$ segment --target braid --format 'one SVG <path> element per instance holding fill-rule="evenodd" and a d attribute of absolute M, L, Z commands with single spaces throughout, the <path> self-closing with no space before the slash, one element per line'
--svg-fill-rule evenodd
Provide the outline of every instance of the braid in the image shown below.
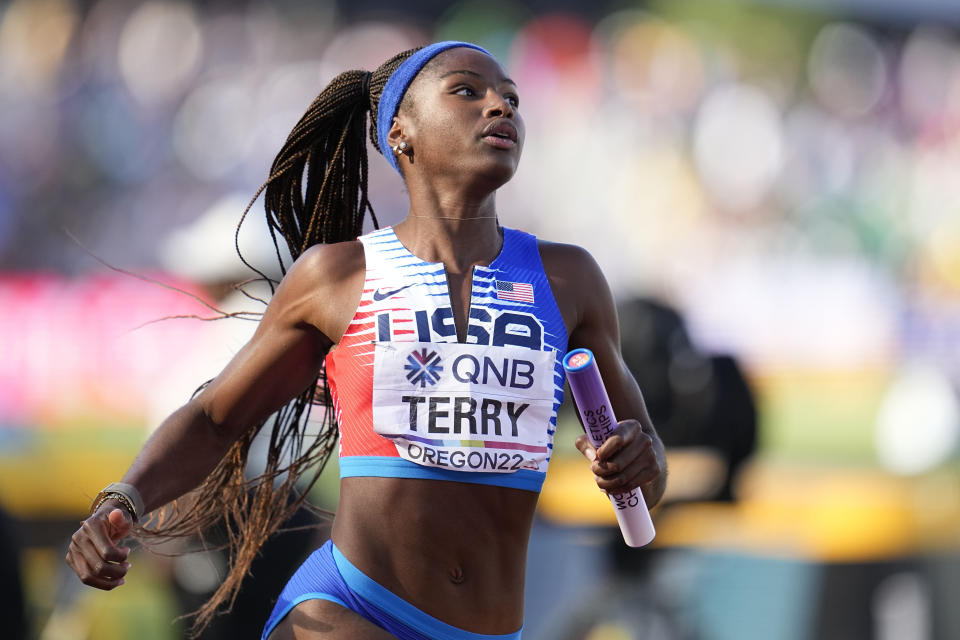
<path fill-rule="evenodd" d="M 304 504 L 304 497 L 320 475 L 336 443 L 338 430 L 324 368 L 313 384 L 273 416 L 265 471 L 250 482 L 243 477 L 250 446 L 263 424 L 238 439 L 206 480 L 185 500 L 168 504 L 156 517 L 151 530 L 142 530 L 143 537 L 189 537 L 203 534 L 215 526 L 223 529 L 230 558 L 229 572 L 211 598 L 196 612 L 191 635 L 200 635 L 224 602 L 229 611 L 256 554 L 265 541 Z M 286 273 L 277 236 L 281 236 L 294 260 L 314 244 L 352 240 L 361 234 L 365 213 L 369 210 L 375 227 L 379 226 L 368 198 L 368 166 L 365 131 L 368 110 L 372 115 L 368 137 L 380 153 L 376 132 L 377 105 L 388 78 L 416 49 L 410 49 L 391 58 L 372 73 L 354 70 L 341 73 L 318 95 L 291 132 L 272 165 L 268 180 L 259 188 L 243 212 L 236 234 L 260 193 L 265 192 L 266 217 L 282 273 Z M 316 439 L 307 437 L 306 424 L 314 404 L 323 408 Z M 242 261 L 273 286 L 274 281 L 239 255 Z M 306 488 L 298 492 L 296 485 L 299 478 L 306 477 Z"/>
<path fill-rule="evenodd" d="M 369 210 L 375 226 L 379 224 L 368 198 L 368 163 L 364 131 L 367 119 L 366 112 L 370 111 L 369 137 L 374 147 L 382 154 L 376 132 L 379 98 L 388 79 L 398 66 L 418 49 L 412 49 L 396 55 L 372 72 L 354 70 L 341 73 L 320 93 L 294 128 L 272 164 L 270 177 L 265 185 L 265 207 L 271 233 L 280 232 L 294 260 L 313 244 L 339 242 L 356 238 L 361 233 L 365 212 Z M 302 181 L 306 174 L 306 190 L 304 194 Z"/>
<path fill-rule="evenodd" d="M 360 234 L 366 209 L 373 211 L 367 198 L 367 163 L 365 139 L 366 112 L 369 108 L 368 98 L 363 89 L 367 71 L 348 71 L 338 75 L 315 100 L 293 130 L 271 166 L 271 177 L 265 193 L 265 206 L 270 227 L 281 233 L 294 259 L 313 244 L 335 242 L 353 239 Z M 306 174 L 305 195 L 301 183 Z"/>

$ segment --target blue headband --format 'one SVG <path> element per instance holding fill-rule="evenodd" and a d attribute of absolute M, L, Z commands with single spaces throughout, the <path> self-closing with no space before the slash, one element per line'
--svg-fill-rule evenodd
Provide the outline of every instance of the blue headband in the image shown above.
<path fill-rule="evenodd" d="M 443 41 L 424 47 L 413 54 L 408 58 L 391 74 L 385 85 L 378 103 L 378 113 L 377 124 L 378 144 L 383 155 L 399 173 L 400 169 L 395 153 L 392 153 L 387 140 L 392 121 L 398 110 L 399 105 L 409 86 L 415 77 L 430 60 L 438 54 L 451 48 L 462 47 L 474 49 L 493 57 L 489 52 L 475 44 L 457 41 Z"/>

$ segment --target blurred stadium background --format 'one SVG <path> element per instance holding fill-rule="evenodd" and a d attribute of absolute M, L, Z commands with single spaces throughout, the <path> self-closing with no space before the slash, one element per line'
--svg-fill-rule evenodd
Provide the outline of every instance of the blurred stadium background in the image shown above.
<path fill-rule="evenodd" d="M 95 258 L 185 290 L 228 310 L 260 309 L 229 286 L 250 276 L 234 256 L 234 228 L 287 133 L 320 88 L 342 69 L 372 68 L 399 50 L 441 38 L 471 39 L 493 50 L 518 83 L 528 135 L 520 172 L 498 198 L 503 223 L 591 250 L 621 298 L 625 350 L 671 451 L 671 480 L 653 549 L 631 552 L 621 545 L 609 508 L 570 444 L 579 427 L 567 412 L 531 543 L 525 639 L 916 640 L 960 637 L 960 467 L 956 457 L 960 435 L 960 10 L 954 0 L 550 2 L 217 2 L 18 0 L 0 3 L 0 503 L 0 573 L 6 636 L 64 640 L 184 637 L 184 623 L 173 619 L 196 606 L 217 582 L 223 559 L 212 551 L 171 558 L 140 550 L 127 586 L 110 595 L 83 588 L 61 562 L 68 538 L 99 488 L 120 477 L 152 426 L 216 372 L 252 331 L 252 321 L 155 320 L 168 316 L 213 314 L 184 294 L 108 268 Z M 284 534 L 230 616 L 203 637 L 253 638 L 286 571 L 324 534 Z M 384 225 L 406 213 L 401 183 L 385 163 L 373 161 L 372 201 Z M 238 238 L 245 255 L 263 269 L 275 262 L 257 203 Z M 337 472 L 333 464 L 314 500 L 335 509 Z"/>

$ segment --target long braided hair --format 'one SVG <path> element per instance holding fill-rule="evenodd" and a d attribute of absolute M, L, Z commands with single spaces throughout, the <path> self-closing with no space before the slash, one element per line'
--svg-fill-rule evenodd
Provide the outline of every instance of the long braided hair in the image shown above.
<path fill-rule="evenodd" d="M 225 531 L 230 563 L 228 574 L 207 602 L 196 611 L 191 633 L 198 636 L 222 606 L 229 611 L 255 556 L 266 540 L 303 505 L 305 495 L 317 480 L 335 446 L 338 431 L 324 368 L 311 386 L 273 415 L 265 471 L 253 480 L 246 480 L 244 474 L 251 443 L 264 424 L 258 425 L 236 441 L 205 482 L 186 498 L 172 502 L 159 511 L 145 536 L 163 538 L 201 536 L 215 526 Z M 318 95 L 291 132 L 274 161 L 267 181 L 259 188 L 244 211 L 241 223 L 260 194 L 265 191 L 265 206 L 268 224 L 282 273 L 286 273 L 279 242 L 279 234 L 294 260 L 314 244 L 352 240 L 361 234 L 365 213 L 369 210 L 375 227 L 379 225 L 367 196 L 368 165 L 366 147 L 368 112 L 370 116 L 369 137 L 377 151 L 389 153 L 379 147 L 376 130 L 378 102 L 388 79 L 398 66 L 418 49 L 410 49 L 391 58 L 372 72 L 353 70 L 339 74 Z M 314 404 L 323 408 L 316 438 L 308 437 L 305 427 Z M 244 263 L 274 287 L 275 282 L 244 259 Z M 307 481 L 300 492 L 295 486 L 302 477 Z"/>

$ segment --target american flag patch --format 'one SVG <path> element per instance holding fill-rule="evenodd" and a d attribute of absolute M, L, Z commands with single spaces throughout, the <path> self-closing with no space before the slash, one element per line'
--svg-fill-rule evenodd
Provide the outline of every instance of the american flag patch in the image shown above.
<path fill-rule="evenodd" d="M 528 283 L 507 282 L 498 280 L 496 283 L 496 297 L 501 300 L 530 303 L 534 303 L 534 296 L 532 284 Z"/>

